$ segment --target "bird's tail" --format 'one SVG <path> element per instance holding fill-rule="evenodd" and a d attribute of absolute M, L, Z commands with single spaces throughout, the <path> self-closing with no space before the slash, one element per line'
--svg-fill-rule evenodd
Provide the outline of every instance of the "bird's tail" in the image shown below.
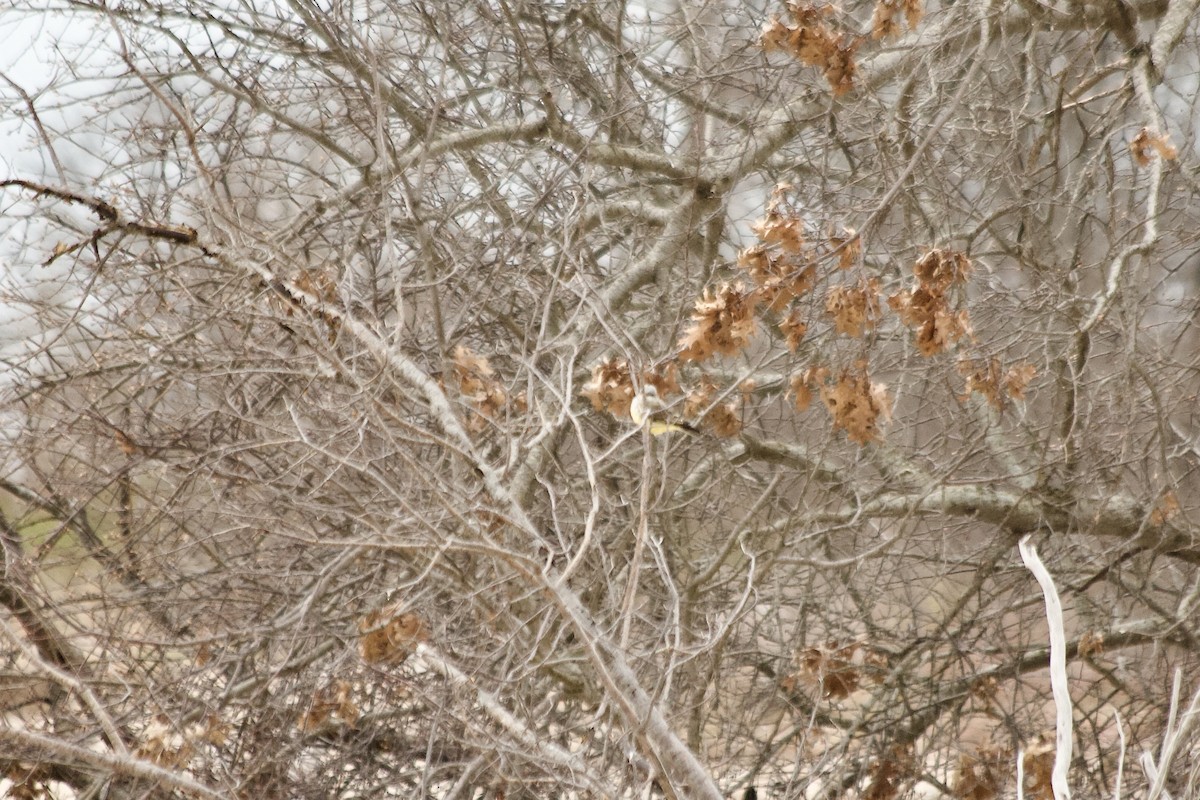
<path fill-rule="evenodd" d="M 672 432 L 682 432 L 694 434 L 699 433 L 699 429 L 687 422 L 675 423 L 671 423 L 652 420 L 649 424 L 649 429 L 651 434 L 657 436 Z"/>

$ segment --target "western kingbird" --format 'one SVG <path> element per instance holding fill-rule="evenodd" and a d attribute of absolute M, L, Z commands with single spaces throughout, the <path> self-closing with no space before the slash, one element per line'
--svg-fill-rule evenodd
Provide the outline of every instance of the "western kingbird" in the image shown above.
<path fill-rule="evenodd" d="M 656 436 L 675 431 L 694 433 L 698 432 L 696 427 L 683 420 L 668 421 L 665 417 L 666 406 L 659 397 L 656 387 L 652 385 L 646 385 L 639 394 L 635 396 L 630 405 L 630 416 L 633 422 L 639 426 L 648 421 L 648 426 L 651 434 Z"/>

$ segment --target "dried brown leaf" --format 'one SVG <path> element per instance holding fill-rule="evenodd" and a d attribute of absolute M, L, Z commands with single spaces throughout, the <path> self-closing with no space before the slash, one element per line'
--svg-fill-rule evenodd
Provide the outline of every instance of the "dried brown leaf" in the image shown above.
<path fill-rule="evenodd" d="M 703 296 L 696 302 L 691 318 L 691 323 L 678 343 L 680 348 L 679 357 L 685 361 L 703 361 L 715 354 L 733 355 L 740 352 L 749 345 L 756 329 L 754 309 L 759 297 L 753 293 L 748 293 L 742 283 L 724 284 L 714 290 L 706 289 Z"/>
<path fill-rule="evenodd" d="M 839 285 L 831 287 L 827 292 L 825 300 L 825 312 L 833 318 L 836 331 L 860 339 L 865 332 L 874 328 L 877 324 L 881 316 L 878 291 L 879 283 L 875 278 L 867 279 L 863 278 L 854 286 Z"/>
<path fill-rule="evenodd" d="M 628 417 L 629 407 L 635 394 L 629 364 L 623 359 L 608 358 L 592 368 L 591 379 L 580 389 L 580 395 L 588 399 L 597 412 L 607 412 L 618 418 Z"/>
<path fill-rule="evenodd" d="M 901 745 L 893 745 L 885 756 L 879 758 L 872 763 L 869 771 L 870 781 L 862 795 L 863 800 L 892 800 L 898 796 L 903 782 L 918 772 L 908 747 Z"/>
<path fill-rule="evenodd" d="M 1002 384 L 1005 392 L 1013 399 L 1020 400 L 1025 400 L 1025 389 L 1036 374 L 1036 367 L 1026 362 L 1012 367 L 1006 373 Z"/>
<path fill-rule="evenodd" d="M 965 379 L 966 383 L 963 400 L 973 393 L 981 394 L 996 411 L 1002 411 L 1006 408 L 1009 398 L 1023 400 L 1025 388 L 1036 373 L 1036 368 L 1026 363 L 1019 364 L 1004 371 L 997 357 L 984 361 L 963 356 L 959 361 L 957 369 Z"/>
<path fill-rule="evenodd" d="M 974 337 L 967 310 L 961 309 L 956 311 L 951 308 L 947 293 L 950 288 L 965 282 L 972 267 L 965 254 L 959 251 L 939 250 L 935 249 L 928 252 L 915 263 L 913 269 L 916 285 L 910 290 L 904 290 L 888 297 L 888 305 L 896 311 L 902 323 L 916 330 L 916 344 L 921 355 L 930 356 L 945 351 L 962 339 Z"/>
<path fill-rule="evenodd" d="M 824 76 L 829 83 L 835 96 L 840 96 L 848 93 L 854 89 L 854 81 L 857 75 L 857 67 L 854 61 L 854 55 L 860 43 L 858 38 L 841 34 L 837 38 L 834 46 L 826 58 L 824 66 Z"/>
<path fill-rule="evenodd" d="M 830 237 L 829 244 L 831 250 L 837 252 L 839 261 L 839 269 L 848 270 L 858 262 L 862 251 L 862 242 L 856 231 L 851 228 L 844 228 L 842 235 Z"/>
<path fill-rule="evenodd" d="M 704 428 L 719 437 L 729 437 L 738 435 L 742 430 L 743 426 L 740 414 L 740 403 L 736 400 L 712 405 L 723 392 L 720 385 L 709 375 L 704 375 L 693 390 L 686 395 L 683 406 L 683 415 L 690 419 L 698 419 Z M 753 381 L 744 381 L 739 388 L 743 397 L 753 390 Z"/>
<path fill-rule="evenodd" d="M 1053 800 L 1054 794 L 1052 783 L 1052 774 L 1055 749 L 1051 737 L 1043 737 L 1040 742 L 1026 749 L 1024 753 L 1024 764 L 1027 789 L 1025 796 L 1031 800 Z"/>
<path fill-rule="evenodd" d="M 964 284 L 972 268 L 970 261 L 962 251 L 935 249 L 928 252 L 914 264 L 913 271 L 915 277 L 921 286 L 932 294 L 941 296 L 950 286 Z"/>
<path fill-rule="evenodd" d="M 859 43 L 858 38 L 836 31 L 826 23 L 833 11 L 832 6 L 793 1 L 789 3 L 793 24 L 792 26 L 772 16 L 763 29 L 759 40 L 766 51 L 785 50 L 803 64 L 821 69 L 835 95 L 845 94 L 853 88 L 856 71 L 854 55 Z"/>
<path fill-rule="evenodd" d="M 915 29 L 922 19 L 924 14 L 923 4 L 922 0 L 903 0 L 903 5 L 906 17 L 907 26 L 911 29 Z"/>
<path fill-rule="evenodd" d="M 954 797 L 963 800 L 993 800 L 998 797 L 1007 782 L 1011 755 L 1007 750 L 988 748 L 960 755 L 957 774 L 952 782 Z"/>
<path fill-rule="evenodd" d="M 880 0 L 875 6 L 872 17 L 872 39 L 896 38 L 901 34 L 902 30 L 899 20 L 900 11 L 896 3 L 889 0 Z"/>
<path fill-rule="evenodd" d="M 760 42 L 767 52 L 787 49 L 787 44 L 791 29 L 773 14 L 764 25 L 760 35 Z"/>
<path fill-rule="evenodd" d="M 794 396 L 794 404 L 797 410 L 802 412 L 808 408 L 811 403 L 813 392 L 804 375 L 794 375 L 789 382 L 789 393 Z"/>
<path fill-rule="evenodd" d="M 173 725 L 166 717 L 160 715 L 153 718 L 142 733 L 141 740 L 134 753 L 139 757 L 148 760 L 159 766 L 172 768 L 181 766 L 190 760 L 194 751 L 192 745 Z"/>
<path fill-rule="evenodd" d="M 1083 634 L 1080 639 L 1078 647 L 1078 653 L 1079 657 L 1084 658 L 1094 655 L 1104 654 L 1104 636 L 1102 632 L 1094 631 Z"/>
<path fill-rule="evenodd" d="M 802 412 L 808 408 L 816 391 L 824 384 L 829 374 L 828 369 L 823 367 L 809 368 L 802 373 L 792 376 L 789 382 L 789 393 L 794 396 L 794 404 L 797 411 Z"/>
<path fill-rule="evenodd" d="M 509 398 L 503 384 L 494 377 L 494 372 L 487 358 L 475 353 L 463 345 L 458 345 L 454 350 L 452 356 L 453 370 L 460 394 L 469 402 L 476 413 L 468 422 L 468 429 L 477 432 L 489 426 L 489 419 L 496 418 L 509 402 Z"/>
<path fill-rule="evenodd" d="M 1171 144 L 1169 135 L 1153 133 L 1148 127 L 1143 127 L 1130 143 L 1131 154 L 1139 166 L 1148 166 L 1152 160 L 1152 151 L 1165 161 L 1175 160 L 1177 156 L 1177 149 Z"/>
<path fill-rule="evenodd" d="M 423 621 L 416 614 L 401 611 L 401 603 L 397 602 L 371 612 L 359 620 L 360 637 L 359 641 L 360 653 L 368 664 L 384 664 L 396 666 L 404 662 L 416 649 L 419 644 L 428 639 L 428 631 Z"/>
<path fill-rule="evenodd" d="M 844 429 L 851 440 L 861 445 L 881 439 L 880 421 L 886 422 L 890 417 L 890 401 L 885 386 L 870 381 L 865 362 L 859 362 L 853 370 L 844 370 L 836 381 L 823 383 L 820 388 L 820 395 L 833 421 L 834 429 Z"/>
<path fill-rule="evenodd" d="M 724 438 L 732 437 L 738 435 L 742 430 L 743 425 L 739 413 L 739 405 L 736 401 L 717 405 L 704 416 L 703 421 L 707 429 L 712 431 L 714 435 Z"/>
<path fill-rule="evenodd" d="M 1161 496 L 1152 511 L 1150 517 L 1151 524 L 1155 526 L 1161 526 L 1179 514 L 1180 510 L 1180 504 L 1177 496 L 1174 491 L 1169 490 Z"/>
<path fill-rule="evenodd" d="M 807 330 L 807 323 L 803 321 L 800 309 L 794 309 L 787 317 L 780 321 L 779 328 L 785 338 L 789 351 L 796 352 Z"/>
<path fill-rule="evenodd" d="M 803 223 L 799 218 L 793 215 L 783 213 L 776 207 L 769 206 L 766 215 L 761 219 L 752 224 L 751 229 L 767 245 L 778 244 L 786 253 L 799 253 L 804 244 Z"/>
<path fill-rule="evenodd" d="M 923 9 L 921 0 L 878 0 L 875 7 L 872 18 L 872 38 L 878 39 L 898 37 L 903 31 L 900 21 L 900 15 L 904 15 L 904 24 L 910 29 L 916 28 L 923 16 Z"/>
<path fill-rule="evenodd" d="M 857 689 L 863 677 L 861 645 L 855 642 L 840 647 L 831 641 L 821 646 L 807 648 L 795 654 L 798 667 L 797 676 L 805 683 L 815 688 L 824 699 L 844 699 Z"/>
<path fill-rule="evenodd" d="M 339 680 L 317 690 L 311 698 L 309 706 L 296 722 L 298 729 L 305 733 L 312 733 L 326 727 L 332 718 L 350 727 L 355 725 L 360 715 L 359 707 L 351 700 L 352 687 L 348 682 Z"/>

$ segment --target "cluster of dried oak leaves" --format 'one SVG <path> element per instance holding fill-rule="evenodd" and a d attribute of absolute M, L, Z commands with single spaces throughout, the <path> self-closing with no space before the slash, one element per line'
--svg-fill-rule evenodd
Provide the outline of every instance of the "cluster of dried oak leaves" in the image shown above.
<path fill-rule="evenodd" d="M 854 56 L 862 40 L 857 35 L 834 29 L 832 18 L 836 10 L 834 5 L 792 1 L 787 6 L 791 20 L 790 24 L 773 15 L 762 30 L 761 41 L 766 51 L 781 51 L 789 53 L 805 65 L 820 69 L 835 95 L 841 95 L 853 90 L 856 71 Z M 872 39 L 892 38 L 903 32 L 902 16 L 907 28 L 915 28 L 923 16 L 923 0 L 878 0 L 872 16 Z"/>
<path fill-rule="evenodd" d="M 764 319 L 771 320 L 791 353 L 799 350 L 812 321 L 797 301 L 825 282 L 823 312 L 834 334 L 863 339 L 884 319 L 879 279 L 863 275 L 852 281 L 832 282 L 832 274 L 855 270 L 861 258 L 861 239 L 853 229 L 809 243 L 801 214 L 787 202 L 788 185 L 776 187 L 764 217 L 752 226 L 761 243 L 740 252 L 735 266 L 744 276 L 704 290 L 673 355 L 637 376 L 641 383 L 654 384 L 663 398 L 680 394 L 679 365 L 745 353 L 755 340 Z M 915 335 L 915 344 L 923 357 L 939 354 L 972 335 L 968 312 L 962 306 L 962 291 L 972 267 L 964 252 L 931 248 L 913 264 L 913 286 L 888 296 L 886 304 Z M 891 401 L 885 385 L 871 380 L 867 361 L 861 358 L 841 368 L 819 361 L 790 377 L 788 387 L 796 409 L 803 412 L 818 395 L 830 415 L 835 430 L 844 430 L 851 440 L 862 445 L 882 438 L 881 424 L 890 418 Z M 684 398 L 683 413 L 717 436 L 733 436 L 741 431 L 739 407 L 756 389 L 752 381 L 745 381 L 725 392 L 711 375 L 703 374 Z M 1000 411 L 1008 398 L 1021 398 L 1036 369 L 1025 363 L 1004 370 L 998 360 L 961 359 L 958 369 L 966 380 L 965 394 L 978 393 Z M 582 392 L 596 410 L 626 417 L 635 389 L 634 368 L 624 359 L 609 358 L 596 365 Z M 738 395 L 732 402 L 713 402 L 728 394 Z M 822 264 L 837 265 L 822 276 Z"/>

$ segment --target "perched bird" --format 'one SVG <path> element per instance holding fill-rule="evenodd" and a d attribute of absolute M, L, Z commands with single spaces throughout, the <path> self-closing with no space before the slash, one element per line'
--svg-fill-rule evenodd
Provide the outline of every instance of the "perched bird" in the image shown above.
<path fill-rule="evenodd" d="M 645 385 L 641 391 L 633 399 L 630 406 L 630 416 L 633 422 L 639 426 L 648 421 L 649 429 L 652 435 L 656 436 L 675 431 L 694 433 L 698 432 L 697 428 L 686 421 L 678 419 L 668 420 L 666 416 L 666 408 L 659 396 L 656 387 L 652 385 Z"/>

